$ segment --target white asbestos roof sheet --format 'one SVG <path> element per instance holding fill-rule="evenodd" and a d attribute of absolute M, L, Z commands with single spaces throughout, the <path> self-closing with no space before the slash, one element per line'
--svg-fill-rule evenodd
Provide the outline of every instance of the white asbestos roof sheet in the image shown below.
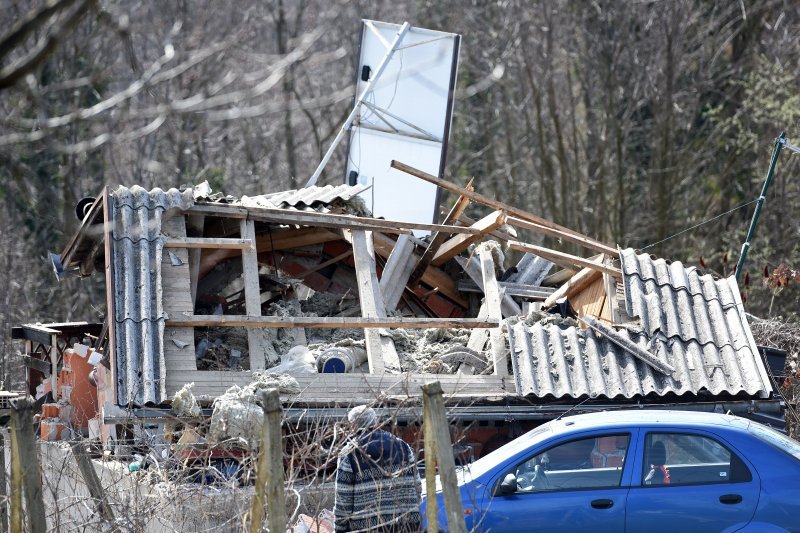
<path fill-rule="evenodd" d="M 650 395 L 658 396 L 692 394 L 768 396 L 772 388 L 748 325 L 735 278 L 715 279 L 679 262 L 669 262 L 628 249 L 621 252 L 626 311 L 634 320 L 634 325 L 614 328 L 618 335 L 631 341 L 676 369 L 672 375 L 665 375 L 599 334 L 557 318 L 531 324 L 519 322 L 509 324 L 509 339 L 518 394 L 540 397 L 580 397 L 586 395 L 629 398 Z"/>
<path fill-rule="evenodd" d="M 295 209 L 312 208 L 320 206 L 327 206 L 338 200 L 346 202 L 370 187 L 362 184 L 351 186 L 346 184 L 342 184 L 337 186 L 329 185 L 322 187 L 314 186 L 298 189 L 250 197 L 245 196 L 241 200 L 242 206 L 248 207 L 297 208 Z"/>
<path fill-rule="evenodd" d="M 161 234 L 161 222 L 165 212 L 174 209 L 185 210 L 193 206 L 194 200 L 191 189 L 181 192 L 176 189 L 147 191 L 140 186 L 130 188 L 120 187 L 110 194 L 110 205 L 112 228 L 113 287 L 108 289 L 114 291 L 113 305 L 117 401 L 119 405 L 159 404 L 166 399 L 165 385 L 166 373 L 163 355 L 163 336 L 165 317 L 163 309 L 161 291 L 161 262 L 164 239 Z"/>

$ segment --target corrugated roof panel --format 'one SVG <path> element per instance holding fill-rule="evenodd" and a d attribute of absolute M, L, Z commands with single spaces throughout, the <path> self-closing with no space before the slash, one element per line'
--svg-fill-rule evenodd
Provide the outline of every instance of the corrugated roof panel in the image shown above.
<path fill-rule="evenodd" d="M 305 188 L 251 197 L 244 196 L 241 200 L 243 206 L 254 206 L 278 208 L 291 208 L 313 207 L 319 205 L 328 206 L 337 200 L 347 201 L 367 189 L 368 185 L 360 184 L 353 186 L 342 184 L 337 186 L 329 185 L 322 187 L 313 186 Z"/>
<path fill-rule="evenodd" d="M 121 405 L 159 404 L 166 399 L 165 381 L 166 375 L 163 353 L 163 334 L 165 317 L 162 304 L 161 273 L 161 259 L 164 240 L 161 235 L 161 223 L 165 213 L 173 209 L 187 210 L 194 202 L 191 189 L 182 193 L 176 189 L 147 191 L 140 186 L 130 188 L 120 187 L 110 194 L 110 217 L 112 221 L 113 307 L 112 315 L 115 321 L 115 353 L 117 401 Z"/>
<path fill-rule="evenodd" d="M 640 327 L 615 328 L 616 333 L 675 368 L 673 375 L 663 374 L 598 333 L 549 318 L 533 324 L 510 321 L 509 338 L 518 394 L 541 397 L 578 397 L 586 395 L 632 398 L 645 395 L 694 394 L 707 391 L 715 395 L 745 393 L 764 397 L 772 389 L 745 317 L 735 279 L 716 280 L 678 262 L 672 263 L 646 255 L 638 255 L 631 249 L 621 252 L 627 314 L 640 320 Z"/>

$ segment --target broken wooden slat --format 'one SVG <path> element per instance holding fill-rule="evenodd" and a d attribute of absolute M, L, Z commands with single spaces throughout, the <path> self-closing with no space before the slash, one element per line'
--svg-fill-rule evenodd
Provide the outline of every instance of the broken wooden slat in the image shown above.
<path fill-rule="evenodd" d="M 499 289 L 495 275 L 494 264 L 490 250 L 486 244 L 480 246 L 478 252 L 480 259 L 483 281 L 485 298 L 488 314 L 490 320 L 494 319 L 499 322 L 502 316 L 501 307 L 501 301 Z M 505 376 L 508 374 L 507 369 L 507 361 L 505 349 L 505 340 L 499 327 L 490 329 L 489 334 L 492 348 L 492 352 L 494 367 L 494 374 L 498 376 Z"/>
<path fill-rule="evenodd" d="M 368 231 L 380 231 L 386 233 L 409 233 L 410 230 L 445 231 L 451 233 L 459 233 L 474 234 L 474 230 L 463 227 L 388 220 L 350 215 L 260 207 L 235 208 L 204 204 L 196 204 L 188 211 L 199 214 L 235 218 L 247 218 L 252 220 L 286 224 L 333 228 Z"/>
<path fill-rule="evenodd" d="M 435 267 L 429 267 L 424 273 L 420 281 L 437 290 L 442 294 L 462 307 L 466 308 L 470 305 L 460 294 L 457 289 L 455 281 L 440 269 Z M 375 252 L 382 257 L 388 258 L 395 245 L 395 241 L 389 237 L 380 233 L 374 233 L 373 237 Z M 416 259 L 416 254 L 413 255 Z"/>
<path fill-rule="evenodd" d="M 587 315 L 603 319 L 602 314 L 607 298 L 603 281 L 601 275 L 596 278 L 594 282 L 581 291 L 577 293 L 574 297 L 570 297 L 570 304 L 578 316 Z"/>
<path fill-rule="evenodd" d="M 479 231 L 474 235 L 459 235 L 452 238 L 443 244 L 435 255 L 431 262 L 434 266 L 440 266 L 463 251 L 470 245 L 482 239 L 485 235 L 501 226 L 505 223 L 505 214 L 501 211 L 496 211 L 483 218 L 470 227 Z"/>
<path fill-rule="evenodd" d="M 499 327 L 499 321 L 464 318 L 378 317 L 294 317 L 272 316 L 222 315 L 196 315 L 181 313 L 166 321 L 166 326 L 175 327 L 217 326 L 242 327 L 277 328 L 290 328 L 294 327 L 317 328 L 407 328 L 413 329 L 436 328 L 486 328 Z"/>
<path fill-rule="evenodd" d="M 543 304 L 543 307 L 548 307 L 555 304 L 559 299 L 572 296 L 583 290 L 600 277 L 602 273 L 594 269 L 584 268 L 572 277 L 558 289 L 547 298 Z"/>
<path fill-rule="evenodd" d="M 261 313 L 261 303 L 258 270 L 257 253 L 255 247 L 251 246 L 242 250 L 242 266 L 244 286 L 246 314 L 251 317 L 259 317 Z M 265 368 L 265 358 L 264 336 L 255 327 L 248 327 L 247 330 L 250 365 L 251 370 L 260 370 Z M 241 220 L 240 229 L 242 239 L 247 240 L 251 243 L 255 242 L 255 229 L 253 220 Z"/>
<path fill-rule="evenodd" d="M 246 239 L 218 238 L 193 238 L 186 237 L 182 238 L 173 238 L 167 239 L 164 243 L 164 248 L 195 248 L 244 250 L 253 247 L 253 241 Z"/>
<path fill-rule="evenodd" d="M 503 241 L 517 240 L 517 236 L 498 229 L 495 230 L 491 231 L 488 235 L 496 238 Z M 458 219 L 460 223 L 466 226 L 471 226 L 478 221 L 466 215 L 462 214 Z M 508 228 L 507 224 L 505 227 Z"/>
<path fill-rule="evenodd" d="M 535 232 L 560 239 L 565 238 L 561 232 L 538 223 L 533 222 L 517 217 L 509 216 L 507 221 L 508 225 L 531 230 Z M 605 249 L 601 249 L 590 245 L 594 240 L 588 237 L 582 236 L 575 236 L 571 240 L 581 245 L 586 248 L 591 249 L 605 253 L 613 257 L 617 257 L 618 255 L 616 250 L 612 248 L 612 253 Z"/>
<path fill-rule="evenodd" d="M 583 268 L 588 268 L 607 273 L 617 278 L 621 278 L 621 273 L 620 269 L 600 263 L 596 263 L 590 260 L 562 252 L 531 244 L 514 241 L 510 241 L 509 245 L 512 249 L 532 253 L 545 258 L 555 263 L 566 263 Z"/>
<path fill-rule="evenodd" d="M 432 239 L 420 259 L 410 278 L 410 283 L 416 283 L 422 276 L 440 247 L 447 239 L 449 234 L 441 232 L 437 232 L 432 235 Z M 458 221 L 470 202 L 469 198 L 460 195 L 443 222 L 444 225 L 451 225 Z M 467 184 L 465 188 L 469 191 L 474 191 L 472 178 Z"/>
<path fill-rule="evenodd" d="M 614 257 L 617 253 L 617 249 L 570 229 L 541 218 L 517 208 L 475 192 L 470 192 L 462 187 L 394 160 L 391 163 L 391 167 L 434 184 L 451 192 L 465 196 L 476 202 L 480 203 L 497 210 L 503 210 L 509 215 L 537 224 L 557 232 L 559 237 L 600 252 L 606 253 Z"/>
<path fill-rule="evenodd" d="M 461 265 L 463 269 L 482 292 L 484 291 L 484 287 L 483 276 L 481 268 L 477 262 L 461 257 L 456 257 L 456 261 Z M 521 309 L 517 303 L 507 294 L 503 294 L 501 301 L 501 312 L 503 317 L 518 316 L 521 314 Z"/>
<path fill-rule="evenodd" d="M 545 300 L 554 292 L 553 288 L 548 287 L 534 286 L 517 283 L 507 282 L 502 282 L 498 281 L 498 284 L 506 296 L 512 296 L 529 299 L 538 299 Z M 457 285 L 460 292 L 465 292 L 483 293 L 482 287 L 475 282 L 470 280 L 459 280 Z"/>
<path fill-rule="evenodd" d="M 390 254 L 383 271 L 380 281 L 380 287 L 387 312 L 394 310 L 398 303 L 408 282 L 415 265 L 413 254 L 414 250 L 414 245 L 409 235 L 400 235 L 394 248 Z"/>
<path fill-rule="evenodd" d="M 362 316 L 366 318 L 386 318 L 386 310 L 377 277 L 373 244 L 371 232 L 353 231 L 351 235 Z M 366 346 L 370 373 L 383 373 L 386 366 L 399 370 L 399 357 L 394 349 L 393 340 L 390 345 L 382 339 L 378 330 L 365 329 Z"/>

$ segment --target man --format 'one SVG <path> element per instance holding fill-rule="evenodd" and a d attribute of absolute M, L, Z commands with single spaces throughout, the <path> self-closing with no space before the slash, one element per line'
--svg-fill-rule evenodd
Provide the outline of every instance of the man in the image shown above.
<path fill-rule="evenodd" d="M 410 532 L 420 530 L 420 479 L 415 463 L 414 453 L 408 444 L 401 439 L 381 429 L 377 414 L 371 407 L 359 406 L 349 411 L 348 420 L 355 430 L 354 438 L 343 449 L 338 458 L 334 511 L 336 532 L 368 531 L 373 532 L 389 531 Z"/>

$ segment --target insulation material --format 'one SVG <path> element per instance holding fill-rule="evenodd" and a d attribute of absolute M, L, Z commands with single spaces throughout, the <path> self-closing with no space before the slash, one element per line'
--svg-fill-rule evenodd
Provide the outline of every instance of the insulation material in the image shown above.
<path fill-rule="evenodd" d="M 196 417 L 201 415 L 201 409 L 192 391 L 194 384 L 193 382 L 185 385 L 174 395 L 172 402 L 172 410 L 175 415 L 181 417 Z"/>

